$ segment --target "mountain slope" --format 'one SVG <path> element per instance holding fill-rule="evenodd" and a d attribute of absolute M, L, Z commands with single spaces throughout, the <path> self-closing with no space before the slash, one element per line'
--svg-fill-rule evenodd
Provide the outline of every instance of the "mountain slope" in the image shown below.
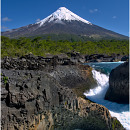
<path fill-rule="evenodd" d="M 74 34 L 78 35 L 91 37 L 96 38 L 109 38 L 114 39 L 112 38 L 119 39 L 126 39 L 129 37 L 124 36 L 106 29 L 103 28 L 93 24 L 90 22 L 80 17 L 64 7 L 60 7 L 59 9 L 44 19 L 40 21 L 33 24 L 28 25 L 26 26 L 11 30 L 11 31 L 2 32 L 2 35 L 5 36 L 12 38 L 15 38 L 25 36 L 27 37 L 34 36 L 42 35 L 47 34 Z"/>
<path fill-rule="evenodd" d="M 36 23 L 39 24 L 39 22 L 41 27 L 44 23 L 54 21 L 56 23 L 64 23 L 60 21 L 62 20 L 73 21 L 81 21 L 88 24 L 92 25 L 90 22 L 80 17 L 72 12 L 66 8 L 64 7 L 60 7 L 57 11 L 53 13 L 49 16 L 42 20 Z"/>

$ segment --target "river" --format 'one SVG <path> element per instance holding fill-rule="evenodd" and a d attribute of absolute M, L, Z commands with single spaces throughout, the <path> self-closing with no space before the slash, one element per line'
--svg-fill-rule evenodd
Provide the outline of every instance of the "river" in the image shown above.
<path fill-rule="evenodd" d="M 87 63 L 84 65 L 90 65 L 93 69 L 92 71 L 94 79 L 97 81 L 98 85 L 96 88 L 92 89 L 88 92 L 85 92 L 84 95 L 89 99 L 108 108 L 111 114 L 111 116 L 116 117 L 127 130 L 130 130 L 130 119 L 129 104 L 120 104 L 106 100 L 104 100 L 105 95 L 107 90 L 109 86 L 109 75 L 112 69 L 118 66 L 124 62 L 100 62 L 98 63 Z"/>

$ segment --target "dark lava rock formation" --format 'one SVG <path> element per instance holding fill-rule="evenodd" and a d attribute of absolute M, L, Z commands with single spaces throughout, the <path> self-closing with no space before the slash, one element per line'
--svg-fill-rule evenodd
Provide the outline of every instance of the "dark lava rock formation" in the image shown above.
<path fill-rule="evenodd" d="M 57 65 L 53 66 L 53 64 L 44 65 L 43 69 L 38 70 L 38 67 L 35 68 L 33 67 L 29 69 L 26 66 L 25 58 L 20 64 L 21 59 L 18 58 L 14 60 L 12 64 L 8 60 L 6 63 L 2 62 L 1 89 L 1 120 L 2 130 L 72 130 L 76 129 L 87 130 L 103 130 L 118 129 L 122 130 L 124 129 L 120 123 L 116 118 L 111 117 L 110 113 L 109 113 L 108 109 L 101 105 L 92 102 L 86 99 L 83 99 L 83 92 L 92 88 L 96 86 L 96 83 L 92 76 L 91 67 L 87 66 L 79 65 Z M 34 65 L 38 66 L 42 64 L 38 57 L 34 57 L 39 61 L 36 63 L 34 59 Z M 32 62 L 34 58 L 33 58 L 27 62 Z"/>
<path fill-rule="evenodd" d="M 53 69 L 55 66 L 60 65 L 71 65 L 82 64 L 88 62 L 108 62 L 119 61 L 124 60 L 122 61 L 127 61 L 129 57 L 127 56 L 123 56 L 114 54 L 110 56 L 106 55 L 97 54 L 89 55 L 81 55 L 80 53 L 76 52 L 70 52 L 72 53 L 63 54 L 65 53 L 56 55 L 47 54 L 46 57 L 38 56 L 34 56 L 33 54 L 29 54 L 24 56 L 22 56 L 18 58 L 4 57 L 1 61 L 1 68 L 3 69 L 7 69 L 7 70 L 11 69 L 20 70 L 42 70 L 46 71 L 47 67 L 49 69 Z"/>
<path fill-rule="evenodd" d="M 126 63 L 122 64 L 111 71 L 109 78 L 109 87 L 107 92 L 105 96 L 105 99 L 108 100 L 119 103 L 127 103 L 128 105 L 129 101 L 129 62 L 124 62 Z"/>

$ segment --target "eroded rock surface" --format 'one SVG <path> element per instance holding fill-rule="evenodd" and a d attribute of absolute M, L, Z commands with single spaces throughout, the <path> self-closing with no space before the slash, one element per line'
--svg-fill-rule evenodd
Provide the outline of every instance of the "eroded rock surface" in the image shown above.
<path fill-rule="evenodd" d="M 47 66 L 45 70 L 27 70 L 29 69 L 21 70 L 15 70 L 15 68 L 8 70 L 4 68 L 2 70 L 1 98 L 2 110 L 2 117 L 1 115 L 2 123 L 2 130 L 35 130 L 33 129 L 42 130 L 72 130 L 76 129 L 87 130 L 93 129 L 92 130 L 114 129 L 112 128 L 120 129 L 124 129 L 117 119 L 112 117 L 111 116 L 107 108 L 103 106 L 84 99 L 80 97 L 85 90 L 95 87 L 96 83 L 92 77 L 91 69 L 89 66 L 75 65 L 71 65 L 57 66 L 57 65 L 49 70 Z"/>

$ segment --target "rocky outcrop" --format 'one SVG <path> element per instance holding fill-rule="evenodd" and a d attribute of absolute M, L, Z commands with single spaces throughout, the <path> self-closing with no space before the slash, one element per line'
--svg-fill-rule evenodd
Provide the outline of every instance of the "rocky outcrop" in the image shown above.
<path fill-rule="evenodd" d="M 87 55 L 81 55 L 80 53 L 76 52 L 72 52 L 70 53 L 64 54 L 60 54 L 56 55 L 46 54 L 46 57 L 38 56 L 34 56 L 33 54 L 29 54 L 24 56 L 22 56 L 18 58 L 4 57 L 1 61 L 1 67 L 2 69 L 6 69 L 11 70 L 9 69 L 20 70 L 43 70 L 45 71 L 49 69 L 51 70 L 58 65 L 73 65 L 82 64 L 86 62 L 106 62 L 121 61 L 126 61 L 128 60 L 128 56 L 122 56 L 118 54 L 117 55 L 115 54 L 111 55 L 111 56 L 99 54 Z"/>
<path fill-rule="evenodd" d="M 71 52 L 67 53 L 67 54 L 70 58 L 71 61 L 75 63 L 79 63 L 92 62 L 111 62 L 124 61 L 128 61 L 129 57 L 128 55 L 122 56 L 124 55 L 116 54 L 114 53 L 110 55 L 104 54 L 95 54 L 87 55 L 83 55 L 78 52 Z"/>
<path fill-rule="evenodd" d="M 129 56 L 126 55 L 122 57 L 121 60 L 122 61 L 129 61 Z"/>
<path fill-rule="evenodd" d="M 97 84 L 92 77 L 91 69 L 89 66 L 75 65 L 57 65 L 51 69 L 47 67 L 43 70 L 27 70 L 29 69 L 16 70 L 13 68 L 8 70 L 4 68 L 2 69 L 1 98 L 1 118 L 2 130 L 7 130 L 5 129 L 14 130 L 29 130 L 27 129 L 34 130 L 34 129 L 41 130 L 71 130 L 75 129 L 90 130 L 90 129 L 94 130 L 96 129 L 101 130 L 105 129 L 105 130 L 114 128 L 119 129 L 123 129 L 122 125 L 119 122 L 116 118 L 111 117 L 110 113 L 109 113 L 108 109 L 101 105 L 99 105 L 88 100 L 81 98 L 83 91 L 93 87 Z"/>
<path fill-rule="evenodd" d="M 68 52 L 67 54 L 70 58 L 71 61 L 78 63 L 85 63 L 85 59 L 86 60 L 84 55 L 83 55 L 78 52 L 72 51 L 74 52 Z"/>
<path fill-rule="evenodd" d="M 119 54 L 113 54 L 109 55 L 103 54 L 94 54 L 90 55 L 86 55 L 85 58 L 86 60 L 84 61 L 89 62 L 108 62 L 121 61 L 127 61 L 128 60 L 128 56 L 123 56 Z"/>
<path fill-rule="evenodd" d="M 68 88 L 63 88 L 53 77 L 48 74 L 43 72 L 43 71 L 13 70 L 2 70 L 2 93 L 1 97 L 2 101 L 2 126 L 3 130 L 8 129 L 12 130 L 13 129 L 35 129 L 40 122 L 43 121 L 43 129 L 48 130 L 53 124 L 52 118 L 53 114 L 51 111 L 54 109 L 55 113 L 58 111 L 60 112 L 60 107 L 62 108 L 66 102 L 66 107 L 73 108 L 73 110 L 76 103 L 76 95 Z M 9 77 L 7 81 L 5 81 L 5 77 Z M 73 102 L 73 104 L 70 103 Z"/>
<path fill-rule="evenodd" d="M 124 62 L 126 63 L 122 64 L 116 68 L 111 71 L 109 78 L 109 87 L 107 92 L 105 96 L 105 99 L 108 100 L 119 103 L 129 103 L 129 62 Z"/>
<path fill-rule="evenodd" d="M 55 66 L 60 65 L 74 65 L 80 63 L 76 61 L 73 61 L 70 59 L 66 57 L 64 57 L 60 55 L 56 55 L 50 58 L 50 57 L 35 56 L 32 54 L 28 54 L 30 55 L 26 55 L 18 58 L 5 57 L 5 58 L 1 60 L 1 67 L 2 69 L 6 69 L 11 70 L 9 69 L 20 70 L 43 70 L 45 71 L 47 69 L 53 69 Z"/>

